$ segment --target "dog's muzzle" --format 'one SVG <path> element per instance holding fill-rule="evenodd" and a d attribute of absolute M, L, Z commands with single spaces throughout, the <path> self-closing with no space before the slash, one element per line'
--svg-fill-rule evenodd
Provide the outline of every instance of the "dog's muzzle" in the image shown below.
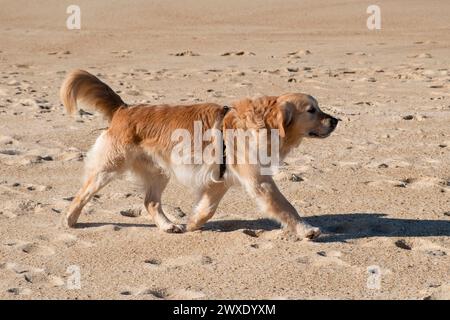
<path fill-rule="evenodd" d="M 311 131 L 308 133 L 309 137 L 316 138 L 325 138 L 329 136 L 335 129 L 340 119 L 335 118 L 331 116 L 330 116 L 323 120 L 322 121 L 322 126 L 321 130 L 317 131 Z"/>

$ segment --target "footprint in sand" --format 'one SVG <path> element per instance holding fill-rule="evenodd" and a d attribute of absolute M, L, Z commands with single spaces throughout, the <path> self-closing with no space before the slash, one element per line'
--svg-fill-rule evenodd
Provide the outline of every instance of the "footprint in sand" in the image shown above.
<path fill-rule="evenodd" d="M 19 144 L 19 141 L 12 137 L 3 135 L 0 135 L 0 146 L 8 146 L 15 145 Z"/>
<path fill-rule="evenodd" d="M 6 208 L 2 208 L 1 210 L 0 208 L 0 217 L 4 217 L 9 219 L 16 218 L 17 216 L 17 215 L 13 213 L 13 212 Z"/>
<path fill-rule="evenodd" d="M 274 247 L 272 243 L 267 241 L 268 242 L 254 243 L 249 246 L 251 247 L 249 248 L 256 249 L 272 249 Z"/>
<path fill-rule="evenodd" d="M 200 56 L 199 54 L 194 52 L 190 50 L 186 50 L 186 51 L 179 52 L 177 53 L 173 53 L 169 55 L 180 57 L 178 56 Z"/>
<path fill-rule="evenodd" d="M 429 240 L 423 239 L 417 239 L 414 241 L 414 245 L 413 249 L 421 251 L 421 252 L 433 257 L 441 257 L 445 256 L 449 254 L 449 249 L 445 247 L 439 245 Z"/>
<path fill-rule="evenodd" d="M 27 283 L 40 285 L 44 285 L 53 287 L 57 287 L 65 285 L 65 282 L 63 278 L 53 275 L 40 268 L 36 268 L 28 266 L 15 263 L 4 263 L 6 264 L 0 265 L 0 269 L 5 269 L 14 272 L 18 277 L 22 277 Z"/>
<path fill-rule="evenodd" d="M 116 232 L 122 230 L 122 229 L 120 226 L 112 224 L 108 224 L 99 226 L 85 228 L 81 228 L 79 229 L 84 231 L 83 232 L 89 233 L 108 232 Z"/>
<path fill-rule="evenodd" d="M 446 284 L 441 285 L 434 289 L 432 293 L 431 294 L 424 297 L 423 299 L 426 300 L 450 300 L 450 283 L 446 283 Z"/>
<path fill-rule="evenodd" d="M 396 187 L 405 187 L 405 183 L 404 182 L 399 180 L 384 179 L 381 179 L 373 181 L 368 181 L 364 182 L 365 185 L 376 188 Z"/>
<path fill-rule="evenodd" d="M 0 149 L 0 154 L 4 155 L 13 156 L 22 154 L 22 152 L 18 150 L 10 149 L 2 149 L 1 151 Z"/>
<path fill-rule="evenodd" d="M 412 164 L 411 163 L 404 160 L 398 159 L 386 159 L 382 160 L 379 160 L 370 162 L 370 163 L 365 166 L 366 168 L 375 169 L 397 168 L 407 168 L 412 166 Z"/>
<path fill-rule="evenodd" d="M 212 259 L 203 255 L 193 255 L 189 256 L 183 256 L 171 259 L 166 260 L 165 265 L 171 268 L 177 268 L 188 265 L 208 265 L 212 263 Z"/>
<path fill-rule="evenodd" d="M 7 148 L 9 149 L 1 149 L 0 152 L 0 163 L 3 163 L 7 165 L 27 164 L 25 160 L 22 156 L 21 158 L 22 153 L 23 152 L 17 149 Z"/>
<path fill-rule="evenodd" d="M 48 283 L 49 281 L 49 275 L 44 272 L 25 272 L 23 275 L 23 277 L 26 281 L 27 282 L 31 284 L 39 284 L 39 285 Z"/>
<path fill-rule="evenodd" d="M 435 188 L 440 190 L 443 188 L 447 188 L 450 184 L 446 179 L 442 179 L 430 177 L 424 177 L 420 178 L 406 178 L 399 180 L 399 183 L 395 186 L 397 187 L 410 188 L 414 189 Z"/>
<path fill-rule="evenodd" d="M 83 161 L 85 155 L 86 154 L 76 148 L 69 148 L 66 150 L 61 152 L 55 156 L 55 160 L 66 161 Z"/>
<path fill-rule="evenodd" d="M 4 263 L 4 264 L 0 266 L 0 269 L 5 269 L 13 272 L 19 275 L 21 275 L 30 272 L 37 273 L 44 272 L 44 269 L 31 267 L 29 266 L 23 265 L 13 262 L 7 262 L 9 263 Z"/>
<path fill-rule="evenodd" d="M 408 178 L 403 180 L 407 187 L 410 187 L 415 189 L 432 188 L 437 188 L 441 189 L 442 187 L 446 188 L 450 186 L 450 182 L 445 179 L 430 177 L 423 177 L 421 178 Z"/>
<path fill-rule="evenodd" d="M 302 49 L 293 52 L 289 52 L 285 57 L 286 58 L 299 59 L 303 57 L 311 54 L 311 51 L 307 49 Z"/>
<path fill-rule="evenodd" d="M 221 54 L 221 56 L 255 56 L 255 53 L 246 51 L 229 51 L 231 52 L 226 52 Z"/>
<path fill-rule="evenodd" d="M 394 245 L 398 248 L 403 250 L 412 251 L 417 251 L 422 253 L 431 257 L 438 258 L 442 257 L 447 256 L 448 249 L 444 247 L 434 243 L 431 241 L 424 239 L 399 239 L 394 241 Z"/>
<path fill-rule="evenodd" d="M 190 290 L 184 289 L 178 289 L 173 291 L 169 291 L 169 298 L 172 299 L 180 300 L 185 299 L 201 299 L 205 297 L 206 296 L 203 292 L 199 291 Z"/>
<path fill-rule="evenodd" d="M 263 234 L 264 230 L 256 230 L 248 229 L 244 229 L 242 232 L 247 235 L 254 238 L 258 238 L 259 237 Z"/>
<path fill-rule="evenodd" d="M 58 234 L 54 239 L 55 242 L 65 243 L 66 247 L 70 247 L 74 246 L 77 242 L 78 240 L 77 236 L 67 233 L 60 233 L 62 234 Z"/>
<path fill-rule="evenodd" d="M 10 148 L 6 149 L 0 149 L 0 162 L 4 163 L 4 164 L 13 166 L 22 165 L 33 165 L 42 163 L 46 161 L 51 161 L 54 159 L 48 155 L 37 155 L 30 151 L 15 149 Z"/>
<path fill-rule="evenodd" d="M 214 260 L 210 257 L 205 255 L 193 255 L 191 256 L 183 256 L 174 258 L 170 258 L 164 261 L 157 258 L 149 258 L 144 261 L 146 267 L 150 268 L 153 270 L 164 270 L 167 268 L 174 268 L 176 269 L 184 266 L 191 265 L 200 265 L 207 266 L 213 264 Z"/>
<path fill-rule="evenodd" d="M 66 281 L 62 278 L 57 276 L 51 275 L 49 275 L 48 280 L 48 284 L 53 287 L 61 287 L 65 285 L 66 285 Z"/>
<path fill-rule="evenodd" d="M 168 290 L 164 289 L 143 289 L 136 292 L 135 295 L 148 295 L 156 299 L 168 299 L 170 295 L 170 293 Z"/>
<path fill-rule="evenodd" d="M 330 265 L 330 264 L 342 266 L 348 266 L 350 265 L 342 260 L 341 261 L 342 254 L 340 251 L 333 250 L 329 251 L 321 251 L 317 252 L 315 256 L 313 258 L 313 263 L 317 265 Z"/>
<path fill-rule="evenodd" d="M 27 191 L 34 191 L 41 192 L 48 191 L 52 189 L 52 187 L 47 185 L 40 185 L 28 183 L 24 183 L 26 184 L 21 185 L 22 188 Z"/>
<path fill-rule="evenodd" d="M 409 58 L 413 58 L 424 59 L 429 59 L 434 57 L 429 53 L 420 53 L 422 54 L 411 55 L 407 57 Z"/>
<path fill-rule="evenodd" d="M 19 240 L 18 241 L 12 240 L 11 241 L 7 241 L 3 243 L 4 246 L 13 248 L 17 250 L 26 254 L 44 256 L 50 256 L 55 254 L 55 251 L 53 247 L 37 244 L 39 243 L 31 242 L 27 242 Z"/>
<path fill-rule="evenodd" d="M 383 179 L 372 181 L 366 181 L 365 184 L 372 187 L 382 188 L 387 187 L 398 187 L 402 188 L 423 189 L 440 189 L 438 190 L 446 189 L 450 186 L 450 182 L 445 179 L 436 178 L 432 177 L 424 177 L 420 178 L 406 178 L 398 180 L 388 179 Z"/>
<path fill-rule="evenodd" d="M 169 299 L 171 294 L 170 293 L 168 290 L 164 289 L 144 289 L 136 293 L 136 295 L 148 295 L 156 299 Z"/>
<path fill-rule="evenodd" d="M 55 250 L 51 247 L 42 245 L 35 243 L 28 243 L 20 245 L 16 248 L 27 254 L 33 255 L 46 256 L 50 256 L 55 254 Z"/>
<path fill-rule="evenodd" d="M 248 236 L 254 238 L 260 238 L 258 242 L 250 244 L 250 248 L 255 249 L 269 249 L 273 248 L 273 244 L 269 241 L 274 238 L 274 235 L 264 230 L 259 230 L 245 229 L 241 232 Z M 264 236 L 261 238 L 259 237 Z"/>
<path fill-rule="evenodd" d="M 187 299 L 185 300 L 196 299 L 200 299 L 206 296 L 203 292 L 185 289 L 175 289 L 175 290 L 159 288 L 154 289 L 152 288 L 148 289 L 144 288 L 145 289 L 134 289 L 121 291 L 120 294 L 124 296 L 145 296 L 151 299 L 168 300 L 180 300 Z"/>
<path fill-rule="evenodd" d="M 32 294 L 32 290 L 28 288 L 10 288 L 6 290 L 9 293 L 13 295 L 28 295 Z"/>
<path fill-rule="evenodd" d="M 302 264 L 320 266 L 335 266 L 348 267 L 352 267 L 351 265 L 341 259 L 342 255 L 341 251 L 332 250 L 328 251 L 319 251 L 314 254 L 312 254 L 301 256 L 295 259 L 296 262 Z"/>
<path fill-rule="evenodd" d="M 4 202 L 4 206 L 1 210 L 5 216 L 12 218 L 18 216 L 30 214 L 37 214 L 45 212 L 50 208 L 46 205 L 32 200 L 22 200 L 20 201 L 14 200 Z M 28 191 L 19 191 L 22 187 L 19 183 L 15 183 L 10 187 L 4 187 L 8 190 L 18 194 L 24 195 Z"/>

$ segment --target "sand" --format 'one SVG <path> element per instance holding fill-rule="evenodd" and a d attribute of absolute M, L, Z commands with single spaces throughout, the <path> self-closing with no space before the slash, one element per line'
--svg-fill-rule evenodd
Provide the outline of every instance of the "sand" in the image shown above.
<path fill-rule="evenodd" d="M 126 1 L 77 1 L 82 13 L 81 30 L 66 30 L 66 3 L 59 1 L 33 2 L 17 0 L 3 4 L 0 17 L 0 299 L 439 299 L 450 299 L 450 26 L 448 1 L 378 1 L 382 16 L 382 30 L 367 30 L 365 1 L 264 1 L 260 3 L 236 1 Z M 342 119 L 334 135 L 324 140 L 307 140 L 287 158 L 276 179 L 281 190 L 310 224 L 321 227 L 325 234 L 316 242 L 298 241 L 280 231 L 278 225 L 257 210 L 252 199 L 238 187 L 227 194 L 213 219 L 199 232 L 180 234 L 162 234 L 142 209 L 143 196 L 139 186 L 125 179 L 110 184 L 86 207 L 77 229 L 62 229 L 59 222 L 82 181 L 84 156 L 107 123 L 94 111 L 86 109 L 73 117 L 66 114 L 58 98 L 58 89 L 65 75 L 74 68 L 87 69 L 111 85 L 129 103 L 190 103 L 206 101 L 228 104 L 241 98 L 301 91 L 315 96 L 324 110 Z M 164 207 L 174 220 L 182 222 L 190 215 L 192 200 L 189 191 L 172 181 L 163 196 Z"/>

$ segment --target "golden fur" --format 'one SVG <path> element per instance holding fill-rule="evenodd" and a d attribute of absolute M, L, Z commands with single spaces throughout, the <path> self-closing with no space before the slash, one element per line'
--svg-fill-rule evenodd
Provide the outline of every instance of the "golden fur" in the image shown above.
<path fill-rule="evenodd" d="M 111 120 L 115 110 L 121 106 L 125 106 L 125 104 L 120 97 L 108 86 L 99 80 L 98 78 L 87 72 L 82 70 L 76 70 L 67 77 L 63 83 L 60 92 L 60 98 L 69 113 L 76 111 L 77 103 L 83 103 L 97 109 L 104 114 L 107 119 Z"/>
<path fill-rule="evenodd" d="M 94 76 L 85 71 L 77 70 L 68 75 L 62 86 L 60 94 L 64 105 L 69 112 L 75 112 L 78 103 L 83 103 L 94 108 L 103 113 L 110 123 L 109 128 L 101 134 L 88 154 L 86 165 L 87 179 L 71 204 L 64 222 L 69 227 L 75 226 L 82 209 L 91 198 L 112 179 L 127 171 L 131 171 L 142 180 L 145 190 L 145 206 L 159 228 L 167 232 L 181 232 L 199 229 L 206 221 L 212 217 L 221 199 L 231 185 L 240 184 L 255 198 L 260 207 L 302 238 L 316 238 L 320 232 L 318 228 L 312 227 L 303 222 L 295 209 L 278 189 L 270 175 L 262 175 L 258 165 L 246 163 L 237 164 L 229 163 L 222 180 L 219 176 L 219 164 L 193 164 L 189 165 L 175 164 L 171 161 L 171 153 L 176 141 L 171 140 L 173 131 L 181 128 L 193 133 L 195 121 L 201 121 L 204 130 L 215 128 L 222 130 L 229 129 L 278 129 L 280 138 L 279 152 L 281 158 L 285 157 L 292 148 L 298 146 L 304 137 L 327 137 L 337 125 L 337 119 L 321 112 L 315 99 L 305 94 L 287 94 L 276 97 L 263 97 L 256 99 L 245 99 L 232 104 L 231 110 L 224 117 L 223 106 L 212 103 L 180 106 L 158 105 L 128 105 L 110 88 Z M 161 207 L 161 195 L 171 175 L 182 183 L 195 189 L 196 197 L 193 214 L 186 226 L 174 224 L 165 215 Z"/>

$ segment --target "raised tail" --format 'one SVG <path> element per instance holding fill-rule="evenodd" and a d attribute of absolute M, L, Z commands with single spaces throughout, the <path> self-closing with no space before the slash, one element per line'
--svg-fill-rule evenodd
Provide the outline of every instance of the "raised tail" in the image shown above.
<path fill-rule="evenodd" d="M 61 86 L 60 93 L 61 100 L 66 109 L 69 113 L 73 113 L 77 110 L 77 106 L 80 104 L 96 109 L 102 113 L 110 122 L 115 111 L 122 106 L 126 106 L 121 97 L 114 92 L 110 87 L 93 75 L 83 70 L 75 70 L 68 75 Z"/>

